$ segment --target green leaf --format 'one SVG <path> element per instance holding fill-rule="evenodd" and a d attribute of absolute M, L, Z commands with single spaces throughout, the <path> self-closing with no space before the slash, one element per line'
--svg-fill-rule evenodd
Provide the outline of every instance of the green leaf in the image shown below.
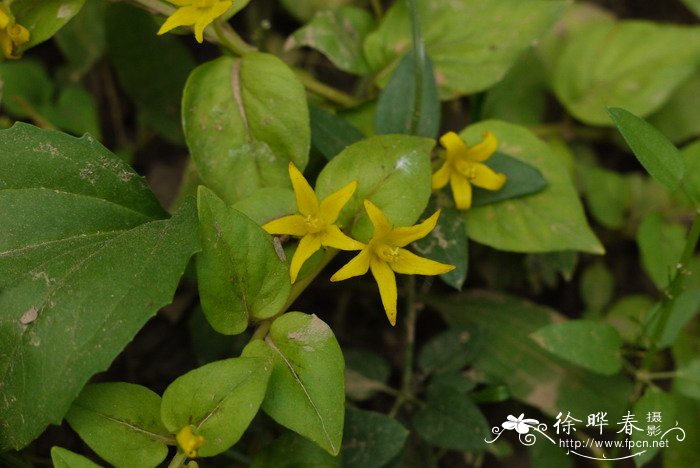
<path fill-rule="evenodd" d="M 330 160 L 350 145 L 363 139 L 363 134 L 355 127 L 342 118 L 324 109 L 313 106 L 309 106 L 310 121 L 311 129 L 311 143 L 312 147 L 319 151 L 326 159 Z"/>
<path fill-rule="evenodd" d="M 280 424 L 308 438 L 333 455 L 339 454 L 342 437 L 344 414 L 344 386 L 343 369 L 344 365 L 342 353 L 331 329 L 318 317 L 297 312 L 288 312 L 273 322 L 268 335 L 264 340 L 254 340 L 244 349 L 243 356 L 264 356 L 273 359 L 274 364 L 266 397 L 262 406 L 264 411 Z"/>
<path fill-rule="evenodd" d="M 408 53 L 403 58 L 396 69 L 387 85 L 380 95 L 377 106 L 376 117 L 376 129 L 378 134 L 414 134 L 420 136 L 435 138 L 439 132 L 440 124 L 441 109 L 437 86 L 434 75 L 432 64 L 429 58 L 425 57 L 424 68 L 418 72 L 413 53 Z M 422 87 L 420 103 L 416 102 L 417 73 L 421 74 Z M 416 114 L 418 114 L 417 128 L 412 128 Z"/>
<path fill-rule="evenodd" d="M 51 448 L 51 457 L 54 468 L 98 468 L 101 466 L 83 456 L 72 452 L 66 449 L 55 446 Z"/>
<path fill-rule="evenodd" d="M 618 173 L 592 164 L 581 163 L 576 166 L 577 173 L 583 185 L 583 189 L 589 209 L 593 217 L 601 224 L 610 229 L 620 229 L 624 225 L 626 211 L 630 208 L 631 198 L 628 185 L 624 177 Z"/>
<path fill-rule="evenodd" d="M 59 128 L 78 136 L 88 133 L 99 140 L 101 134 L 98 111 L 96 104 L 91 95 L 81 87 L 77 86 L 67 86 L 61 90 L 55 105 L 42 109 L 42 114 L 52 123 Z"/>
<path fill-rule="evenodd" d="M 507 180 L 501 189 L 496 191 L 490 191 L 477 187 L 473 187 L 473 198 L 472 207 L 484 206 L 506 200 L 525 196 L 535 194 L 544 190 L 547 186 L 547 181 L 536 167 L 502 153 L 498 152 L 488 159 L 487 165 L 497 172 L 503 173 L 507 176 Z"/>
<path fill-rule="evenodd" d="M 417 411 L 412 418 L 412 426 L 419 435 L 432 445 L 451 450 L 467 451 L 480 450 L 485 446 L 484 438 L 490 434 L 488 423 L 477 407 L 469 397 L 446 386 L 434 387 L 434 391 L 429 392 L 425 407 Z"/>
<path fill-rule="evenodd" d="M 649 312 L 645 326 L 649 335 L 660 337 L 657 344 L 658 348 L 664 348 L 672 345 L 685 325 L 693 319 L 700 309 L 700 290 L 696 289 L 690 289 L 682 292 L 671 301 L 664 303 L 657 303 L 655 307 Z M 669 307 L 668 318 L 663 331 L 659 330 L 660 325 L 659 321 L 665 307 Z"/>
<path fill-rule="evenodd" d="M 685 147 L 682 152 L 686 168 L 686 174 L 683 183 L 685 189 L 690 196 L 695 200 L 700 200 L 700 141 L 697 141 Z"/>
<path fill-rule="evenodd" d="M 283 216 L 297 213 L 297 206 L 295 196 L 293 190 L 286 188 L 270 187 L 258 189 L 249 196 L 239 201 L 232 205 L 233 209 L 239 211 L 260 225 L 262 225 L 275 218 Z"/>
<path fill-rule="evenodd" d="M 697 440 L 700 436 L 700 427 L 697 423 L 700 418 L 700 401 L 687 398 L 680 395 L 674 394 L 673 396 L 676 407 L 676 413 L 682 416 L 682 426 L 685 430 L 686 436 L 685 443 L 679 443 L 675 437 L 669 434 L 670 443 L 673 444 L 667 449 L 663 449 L 663 466 L 666 468 L 684 468 L 697 465 L 700 461 L 700 447 L 696 444 L 687 442 Z"/>
<path fill-rule="evenodd" d="M 111 464 L 117 466 L 133 466 L 154 467 L 160 464 L 167 456 L 168 450 L 166 443 L 175 441 L 161 421 L 160 413 L 161 397 L 143 386 L 126 383 L 103 383 L 86 385 L 65 417 L 70 425 L 95 453 Z"/>
<path fill-rule="evenodd" d="M 658 109 L 682 82 L 689 78 L 700 61 L 700 32 L 695 28 L 661 24 L 643 21 L 594 22 L 580 29 L 567 44 L 557 63 L 553 78 L 553 87 L 558 98 L 571 114 L 588 124 L 597 125 L 610 125 L 605 111 L 608 106 L 622 107 L 639 116 L 645 116 Z M 688 45 L 682 48 L 679 44 Z"/>
<path fill-rule="evenodd" d="M 292 432 L 287 432 L 272 443 L 254 455 L 251 468 L 291 467 L 328 468 L 338 468 L 342 466 L 340 457 L 334 457 L 322 449 L 317 445 L 302 437 Z"/>
<path fill-rule="evenodd" d="M 21 46 L 20 50 L 23 51 L 40 43 L 50 38 L 79 12 L 86 0 L 43 0 L 39 2 L 35 0 L 14 0 L 11 4 L 11 10 L 15 17 L 16 22 L 22 25 L 28 29 L 30 33 L 30 37 L 28 42 Z"/>
<path fill-rule="evenodd" d="M 227 203 L 231 204 L 247 196 L 260 187 L 290 187 L 288 165 L 291 160 L 301 171 L 307 165 L 310 143 L 310 132 L 305 90 L 290 68 L 272 54 L 250 53 L 239 59 L 223 57 L 199 66 L 188 79 L 183 98 L 183 124 L 188 146 L 203 181 Z"/>
<path fill-rule="evenodd" d="M 533 444 L 528 450 L 529 458 L 532 468 L 571 468 L 573 465 L 573 457 L 568 455 L 568 451 L 555 445 L 542 442 Z"/>
<path fill-rule="evenodd" d="M 626 343 L 637 343 L 641 331 L 641 326 L 644 322 L 647 315 L 653 305 L 652 299 L 647 296 L 641 295 L 630 295 L 622 298 L 612 305 L 606 316 L 605 321 L 615 328 Z"/>
<path fill-rule="evenodd" d="M 674 380 L 674 391 L 691 398 L 700 399 L 700 358 L 697 357 L 679 366 L 676 370 L 677 376 Z"/>
<path fill-rule="evenodd" d="M 374 27 L 374 18 L 368 11 L 353 7 L 344 8 L 332 9 L 317 12 L 313 19 L 303 27 L 292 34 L 285 44 L 285 49 L 291 49 L 296 47 L 307 46 L 317 50 L 323 54 L 339 69 L 353 74 L 362 75 L 368 74 L 370 70 L 364 57 L 363 48 L 363 43 L 366 36 Z"/>
<path fill-rule="evenodd" d="M 672 191 L 679 187 L 685 173 L 685 167 L 683 159 L 678 149 L 662 134 L 647 122 L 624 109 L 611 107 L 608 111 L 610 116 L 637 158 L 652 177 Z"/>
<path fill-rule="evenodd" d="M 196 212 L 192 203 L 187 204 L 169 220 L 152 220 L 163 213 L 143 180 L 128 166 L 88 136 L 78 139 L 57 132 L 42 130 L 21 123 L 11 128 L 0 132 L 0 225 L 7 226 L 0 238 L 0 358 L 0 386 L 5 397 L 0 404 L 0 448 L 20 448 L 36 437 L 48 423 L 59 423 L 73 400 L 90 376 L 105 369 L 148 319 L 162 306 L 169 303 L 189 258 L 198 248 Z"/>
<path fill-rule="evenodd" d="M 205 439 L 203 445 L 198 450 L 199 456 L 209 457 L 224 452 L 239 440 L 256 414 L 263 400 L 272 368 L 270 360 L 266 358 L 254 357 L 242 357 L 213 362 L 184 374 L 168 386 L 163 395 L 161 413 L 163 424 L 174 434 L 187 425 L 193 425 L 197 433 Z"/>
<path fill-rule="evenodd" d="M 183 141 L 179 103 L 188 74 L 196 65 L 185 44 L 173 35 L 157 36 L 158 27 L 151 14 L 125 4 L 110 4 L 106 14 L 106 26 L 108 53 L 123 89 L 136 107 L 139 126 L 156 132 L 173 143 L 179 144 Z"/>
<path fill-rule="evenodd" d="M 616 374 L 621 368 L 620 350 L 622 343 L 619 335 L 613 327 L 604 323 L 582 320 L 570 320 L 565 322 L 549 324 L 530 334 L 531 338 L 543 348 L 560 358 L 595 372 L 607 375 Z"/>
<path fill-rule="evenodd" d="M 74 18 L 53 37 L 62 53 L 69 63 L 69 74 L 71 81 L 76 82 L 106 53 L 105 15 L 107 3 L 100 1 L 88 1 Z"/>
<path fill-rule="evenodd" d="M 388 363 L 380 356 L 370 351 L 362 349 L 345 349 L 343 353 L 345 360 L 345 391 L 348 398 L 359 401 L 370 400 L 376 393 L 376 391 L 385 386 L 391 373 L 391 369 Z"/>
<path fill-rule="evenodd" d="M 700 17 L 700 0 L 681 0 L 686 6 L 698 16 Z"/>
<path fill-rule="evenodd" d="M 633 431 L 631 438 L 633 442 L 641 444 L 648 444 L 648 448 L 638 456 L 634 458 L 635 465 L 640 468 L 653 459 L 660 449 L 654 446 L 653 442 L 659 439 L 658 435 L 655 437 L 649 434 L 647 430 L 649 426 L 653 426 L 658 427 L 660 434 L 673 427 L 678 416 L 676 413 L 676 405 L 673 397 L 655 386 L 649 386 L 642 397 L 636 402 L 633 408 L 632 413 L 637 416 L 639 422 L 644 431 Z M 660 422 L 653 422 L 654 413 L 658 413 L 661 419 Z"/>
<path fill-rule="evenodd" d="M 427 236 L 413 243 L 413 247 L 420 255 L 442 263 L 454 265 L 456 268 L 450 272 L 440 275 L 443 281 L 457 290 L 461 290 L 467 276 L 469 254 L 463 215 L 459 211 L 453 208 L 447 207 L 441 209 L 441 213 L 436 226 Z M 425 214 L 430 215 L 436 210 L 436 204 L 432 198 Z"/>
<path fill-rule="evenodd" d="M 582 273 L 579 287 L 581 297 L 587 309 L 591 312 L 600 312 L 606 307 L 611 300 L 615 284 L 615 278 L 602 261 L 596 261 L 587 267 Z"/>
<path fill-rule="evenodd" d="M 481 141 L 481 132 L 489 130 L 494 133 L 500 142 L 499 151 L 534 167 L 540 172 L 549 185 L 536 195 L 508 200 L 482 207 L 473 207 L 465 213 L 466 226 L 469 237 L 476 241 L 501 250 L 520 252 L 545 252 L 561 250 L 577 250 L 599 254 L 604 252 L 603 247 L 588 226 L 583 210 L 568 172 L 558 156 L 544 143 L 523 127 L 497 121 L 485 121 L 467 128 L 459 135 L 469 143 Z"/>
<path fill-rule="evenodd" d="M 40 109 L 49 104 L 54 91 L 54 86 L 43 65 L 27 58 L 21 61 L 0 63 L 0 83 L 2 87 L 0 91 L 0 103 L 7 112 L 18 118 L 27 118 L 27 104 L 35 109 Z"/>
<path fill-rule="evenodd" d="M 409 433 L 400 423 L 384 414 L 347 407 L 342 450 L 343 464 L 344 468 L 379 468 L 386 465 L 389 461 L 401 452 Z"/>
<path fill-rule="evenodd" d="M 271 237 L 256 223 L 242 213 L 228 207 L 212 191 L 201 185 L 198 194 L 198 205 L 202 250 L 197 257 L 197 275 L 202 309 L 214 329 L 223 334 L 239 334 L 247 328 L 249 320 L 260 320 L 274 316 L 284 307 L 291 289 L 288 268 L 275 251 Z"/>
<path fill-rule="evenodd" d="M 425 373 L 447 373 L 461 370 L 473 360 L 479 350 L 478 339 L 468 329 L 452 328 L 435 335 L 423 345 L 418 356 L 418 365 L 422 368 Z"/>
<path fill-rule="evenodd" d="M 608 412 L 610 420 L 619 418 L 625 410 L 632 384 L 621 375 L 607 376 L 596 374 L 558 359 L 531 340 L 528 335 L 549 324 L 566 320 L 562 316 L 550 309 L 512 297 L 479 291 L 450 297 L 426 297 L 428 305 L 438 310 L 450 325 L 471 327 L 473 333 L 479 333 L 481 349 L 472 365 L 473 371 L 492 382 L 505 384 L 515 400 L 534 406 L 552 417 L 564 408 L 574 414 L 588 414 L 600 411 Z"/>
<path fill-rule="evenodd" d="M 535 40 L 542 35 L 562 9 L 564 2 L 528 0 L 459 0 L 452 2 L 433 2 L 419 0 L 419 8 L 427 54 L 432 58 L 441 99 L 448 99 L 485 90 L 500 80 L 521 54 Z M 367 37 L 364 45 L 365 55 L 372 69 L 380 72 L 379 81 L 385 83 L 403 55 L 411 48 L 411 32 L 406 2 L 395 2 L 393 7 L 387 11 L 378 29 Z"/>
<path fill-rule="evenodd" d="M 637 242 L 640 253 L 642 266 L 660 291 L 667 287 L 676 270 L 676 266 L 681 256 L 685 243 L 685 230 L 681 225 L 673 223 L 667 223 L 659 213 L 654 213 L 642 219 L 637 234 Z"/>
<path fill-rule="evenodd" d="M 499 83 L 489 89 L 483 103 L 482 115 L 486 119 L 499 119 L 523 125 L 536 125 L 542 121 L 547 109 L 548 102 L 546 74 L 544 68 L 533 51 L 522 55 Z"/>
<path fill-rule="evenodd" d="M 405 226 L 412 225 L 424 211 L 430 195 L 431 187 L 430 154 L 435 140 L 402 135 L 388 135 L 371 137 L 350 146 L 328 163 L 318 176 L 316 190 L 319 197 L 323 198 L 338 190 L 352 181 L 358 181 L 358 187 L 353 196 L 342 211 L 339 218 L 339 224 L 344 225 L 352 224 L 352 234 L 355 239 L 366 240 L 371 237 L 372 225 L 364 211 L 363 200 L 369 199 L 382 210 L 395 226 Z"/>
<path fill-rule="evenodd" d="M 694 98 L 700 94 L 700 73 L 696 72 L 692 77 L 679 86 L 663 107 L 649 117 L 649 122 L 672 141 L 677 144 L 689 140 L 690 138 L 700 136 L 700 106 L 695 105 Z"/>

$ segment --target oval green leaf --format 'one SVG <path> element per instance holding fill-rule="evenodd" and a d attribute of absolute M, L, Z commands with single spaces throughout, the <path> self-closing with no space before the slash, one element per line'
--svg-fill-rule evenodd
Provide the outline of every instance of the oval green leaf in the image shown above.
<path fill-rule="evenodd" d="M 223 334 L 239 334 L 247 328 L 249 320 L 265 319 L 277 314 L 286 303 L 291 287 L 288 267 L 277 254 L 271 237 L 259 225 L 239 211 L 229 208 L 212 191 L 201 185 L 198 192 L 198 205 L 202 250 L 197 257 L 197 267 L 198 283 L 202 308 L 213 328 Z"/>
<path fill-rule="evenodd" d="M 22 46 L 20 50 L 25 50 L 47 40 L 52 36 L 78 13 L 86 0 L 14 0 L 11 4 L 11 10 L 14 15 L 17 22 L 27 28 L 30 33 L 29 41 Z"/>
<path fill-rule="evenodd" d="M 369 199 L 382 210 L 395 226 L 403 226 L 412 225 L 423 212 L 428 202 L 431 190 L 430 154 L 435 142 L 434 140 L 404 135 L 387 135 L 372 137 L 351 145 L 329 162 L 319 175 L 315 189 L 320 198 L 325 197 L 353 181 L 358 181 L 358 186 L 353 196 L 342 211 L 339 218 L 340 225 L 352 225 L 352 235 L 359 240 L 370 239 L 372 232 L 372 225 L 364 212 L 363 199 Z"/>
<path fill-rule="evenodd" d="M 100 468 L 100 466 L 83 456 L 70 451 L 61 447 L 55 446 L 51 448 L 51 458 L 54 468 Z"/>
<path fill-rule="evenodd" d="M 269 358 L 253 357 L 242 357 L 213 362 L 185 374 L 174 381 L 164 392 L 161 409 L 162 422 L 174 434 L 187 425 L 193 425 L 197 433 L 206 440 L 198 451 L 199 456 L 212 456 L 224 452 L 239 440 L 258 411 L 260 405 L 264 398 L 272 366 Z"/>
<path fill-rule="evenodd" d="M 161 397 L 143 386 L 120 382 L 87 385 L 73 404 L 65 419 L 94 452 L 111 464 L 117 466 L 131 466 L 154 467 L 160 464 L 167 456 L 168 450 L 166 443 L 175 441 L 161 421 L 160 412 Z"/>
<path fill-rule="evenodd" d="M 316 316 L 295 312 L 289 312 L 276 319 L 272 324 L 269 334 L 264 340 L 254 340 L 244 349 L 243 356 L 267 356 L 273 359 L 274 364 L 266 396 L 262 406 L 264 411 L 280 424 L 313 441 L 333 455 L 337 455 L 340 450 L 343 431 L 345 394 L 344 389 L 344 362 L 342 353 L 336 339 L 328 325 Z"/>
<path fill-rule="evenodd" d="M 306 166 L 310 144 L 310 130 L 305 91 L 291 69 L 275 56 L 261 53 L 249 53 L 238 59 L 223 57 L 200 66 L 191 75 L 185 88 L 182 105 L 183 123 L 187 143 L 200 175 L 207 185 L 229 205 L 247 196 L 260 187 L 289 187 L 288 162 L 293 162 L 301 171 Z"/>

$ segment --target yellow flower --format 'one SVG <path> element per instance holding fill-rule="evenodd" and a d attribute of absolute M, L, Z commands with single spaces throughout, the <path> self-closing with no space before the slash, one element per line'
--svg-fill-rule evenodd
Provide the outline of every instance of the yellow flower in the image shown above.
<path fill-rule="evenodd" d="M 193 25 L 196 39 L 199 43 L 203 43 L 203 30 L 217 18 L 225 13 L 233 5 L 233 0 L 166 0 L 179 7 L 163 24 L 158 32 L 158 36 L 181 26 L 189 26 Z"/>
<path fill-rule="evenodd" d="M 400 227 L 394 228 L 382 211 L 367 199 L 363 204 L 374 227 L 373 237 L 359 254 L 338 271 L 331 277 L 331 281 L 340 281 L 364 274 L 370 269 L 379 287 L 382 302 L 391 325 L 395 325 L 397 312 L 397 287 L 394 273 L 433 275 L 443 274 L 453 270 L 456 266 L 444 264 L 418 256 L 403 248 L 410 243 L 422 238 L 434 229 L 440 214 L 439 210 L 422 223 L 411 227 Z"/>
<path fill-rule="evenodd" d="M 501 189 L 507 179 L 505 175 L 494 171 L 483 163 L 496 151 L 498 144 L 496 137 L 490 132 L 482 132 L 484 140 L 471 148 L 467 147 L 460 137 L 455 132 L 448 132 L 440 138 L 440 143 L 446 150 L 446 160 L 439 170 L 432 175 L 432 188 L 436 190 L 444 187 L 450 182 L 456 207 L 461 210 L 470 209 L 472 202 L 472 190 L 471 185 L 493 191 Z"/>
<path fill-rule="evenodd" d="M 202 436 L 196 434 L 193 426 L 189 425 L 182 428 L 176 435 L 176 439 L 178 444 L 189 458 L 197 458 L 197 449 L 201 447 L 205 440 Z"/>
<path fill-rule="evenodd" d="M 294 283 L 304 262 L 323 246 L 344 250 L 360 250 L 364 245 L 345 235 L 335 223 L 342 209 L 352 196 L 357 186 L 357 182 L 353 181 L 324 199 L 320 203 L 315 193 L 302 174 L 294 165 L 289 163 L 289 172 L 296 198 L 298 214 L 291 215 L 276 219 L 267 223 L 263 227 L 269 234 L 286 234 L 302 238 L 293 256 L 290 268 L 291 281 Z"/>
<path fill-rule="evenodd" d="M 19 47 L 29 41 L 30 35 L 29 31 L 24 27 L 16 23 L 14 19 L 4 5 L 0 4 L 0 48 L 5 58 L 12 59 L 19 59 L 22 55 L 18 50 Z"/>

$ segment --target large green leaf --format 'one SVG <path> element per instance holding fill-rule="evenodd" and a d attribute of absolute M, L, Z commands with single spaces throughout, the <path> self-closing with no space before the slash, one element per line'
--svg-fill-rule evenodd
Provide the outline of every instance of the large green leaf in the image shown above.
<path fill-rule="evenodd" d="M 370 70 L 364 57 L 363 44 L 365 37 L 374 27 L 374 20 L 371 14 L 365 10 L 353 7 L 347 7 L 321 11 L 316 14 L 311 22 L 292 34 L 284 46 L 288 48 L 306 46 L 316 49 L 325 55 L 340 70 L 360 75 L 368 74 Z"/>
<path fill-rule="evenodd" d="M 678 188 L 685 174 L 685 168 L 684 161 L 678 149 L 660 132 L 647 122 L 624 109 L 611 107 L 608 111 L 613 121 L 638 160 L 652 177 L 672 191 Z"/>
<path fill-rule="evenodd" d="M 467 128 L 460 134 L 465 141 L 473 143 L 481 140 L 481 131 L 492 131 L 498 139 L 500 152 L 534 166 L 547 181 L 547 187 L 537 194 L 480 207 L 474 207 L 465 212 L 466 226 L 469 237 L 478 242 L 503 250 L 522 252 L 543 252 L 561 250 L 578 250 L 593 253 L 603 253 L 603 247 L 588 226 L 584 213 L 567 169 L 547 145 L 523 127 L 498 121 L 485 121 Z"/>
<path fill-rule="evenodd" d="M 38 44 L 48 39 L 77 14 L 86 0 L 15 0 L 11 4 L 11 10 L 14 15 L 17 22 L 27 28 L 30 33 L 29 41 L 21 47 L 21 50 L 25 50 Z"/>
<path fill-rule="evenodd" d="M 312 442 L 292 432 L 285 432 L 282 436 L 255 454 L 251 464 L 251 468 L 299 468 L 303 467 L 316 468 L 338 468 L 342 466 L 341 458 L 333 456 L 328 453 Z"/>
<path fill-rule="evenodd" d="M 125 4 L 110 4 L 106 14 L 106 26 L 108 53 L 116 71 L 120 83 L 136 107 L 138 122 L 141 126 L 158 133 L 174 143 L 181 144 L 183 139 L 182 133 L 179 103 L 188 74 L 196 66 L 192 56 L 182 42 L 170 35 L 160 37 L 156 35 L 158 28 L 151 14 Z"/>
<path fill-rule="evenodd" d="M 322 198 L 329 195 L 352 181 L 358 181 L 359 184 L 352 198 L 346 205 L 339 218 L 340 225 L 353 224 L 352 233 L 355 238 L 365 240 L 371 237 L 372 226 L 364 211 L 363 200 L 368 199 L 378 206 L 396 226 L 412 225 L 424 211 L 430 195 L 430 153 L 435 140 L 401 135 L 385 135 L 372 137 L 351 145 L 329 162 L 319 175 L 316 186 L 317 194 Z"/>
<path fill-rule="evenodd" d="M 676 272 L 678 262 L 681 257 L 685 243 L 685 229 L 681 224 L 667 223 L 659 213 L 654 213 L 644 218 L 638 227 L 637 240 L 642 266 L 659 290 L 666 288 Z"/>
<path fill-rule="evenodd" d="M 632 384 L 621 375 L 603 376 L 566 363 L 541 348 L 530 338 L 529 334 L 546 325 L 564 320 L 562 316 L 550 309 L 515 298 L 486 292 L 473 292 L 445 298 L 429 297 L 428 304 L 436 308 L 451 325 L 473 328 L 474 333 L 479 333 L 481 350 L 472 365 L 476 374 L 496 383 L 505 383 L 514 398 L 537 408 L 549 415 L 555 415 L 564 409 L 574 414 L 583 415 L 607 410 L 610 420 L 620 417 L 625 410 Z"/>
<path fill-rule="evenodd" d="M 295 312 L 289 312 L 276 319 L 272 324 L 268 336 L 263 340 L 254 340 L 244 349 L 243 356 L 265 356 L 273 359 L 274 363 L 266 397 L 262 406 L 264 411 L 279 423 L 310 439 L 333 455 L 337 455 L 341 447 L 344 417 L 344 366 L 343 355 L 332 331 L 327 324 L 316 316 Z"/>
<path fill-rule="evenodd" d="M 346 411 L 346 415 L 342 453 L 344 468 L 379 468 L 385 465 L 401 451 L 410 432 L 399 422 L 381 413 L 362 410 L 349 407 Z"/>
<path fill-rule="evenodd" d="M 272 366 L 269 359 L 257 357 L 240 357 L 211 363 L 189 372 L 175 380 L 164 392 L 161 410 L 162 420 L 165 426 L 172 432 L 177 432 L 187 425 L 193 425 L 197 433 L 204 438 L 204 443 L 198 451 L 199 456 L 212 456 L 225 451 L 238 441 L 256 414 L 264 397 Z"/>
<path fill-rule="evenodd" d="M 70 425 L 91 448 L 106 461 L 116 466 L 132 466 L 155 467 L 163 461 L 168 453 L 167 442 L 173 443 L 174 439 L 163 425 L 160 414 L 161 397 L 143 386 L 120 382 L 87 385 L 73 404 L 65 417 Z"/>
<path fill-rule="evenodd" d="M 78 139 L 60 133 L 19 124 L 0 133 L 0 225 L 5 226 L 0 243 L 0 387 L 5 398 L 0 403 L 0 448 L 21 447 L 37 436 L 49 422 L 58 424 L 90 375 L 105 369 L 148 319 L 172 298 L 179 279 L 190 257 L 198 248 L 196 211 L 193 203 L 188 203 L 169 220 L 152 221 L 163 213 L 143 180 L 125 164 L 88 136 Z"/>
<path fill-rule="evenodd" d="M 458 0 L 450 2 L 430 2 L 426 0 L 418 0 L 423 26 L 423 34 L 428 54 L 432 60 L 441 97 L 447 99 L 484 90 L 500 80 L 522 52 L 536 39 L 543 34 L 562 9 L 564 2 L 533 0 Z M 411 48 L 411 32 L 406 2 L 399 1 L 387 12 L 378 30 L 368 36 L 364 46 L 366 57 L 372 69 L 380 72 L 380 81 L 385 83 L 402 56 Z"/>
<path fill-rule="evenodd" d="M 239 334 L 247 328 L 249 320 L 261 320 L 277 314 L 286 303 L 291 287 L 288 268 L 276 253 L 271 236 L 252 220 L 239 211 L 229 208 L 212 191 L 200 185 L 198 203 L 202 249 L 197 258 L 197 275 L 202 308 L 213 328 L 223 334 Z"/>
<path fill-rule="evenodd" d="M 272 54 L 250 53 L 239 59 L 223 57 L 200 66 L 190 75 L 183 97 L 183 124 L 187 143 L 200 175 L 207 185 L 229 204 L 247 196 L 260 187 L 289 186 L 288 163 L 293 162 L 301 171 L 306 166 L 310 144 L 309 117 L 304 89 L 290 68 Z"/>
<path fill-rule="evenodd" d="M 565 47 L 554 71 L 553 84 L 557 97 L 576 118 L 593 125 L 610 125 L 605 109 L 609 106 L 622 107 L 637 115 L 643 117 L 660 108 L 678 86 L 690 76 L 700 62 L 700 29 L 641 21 L 626 21 L 614 22 L 607 21 L 591 23 L 577 31 Z"/>
<path fill-rule="evenodd" d="M 549 324 L 531 333 L 530 337 L 542 347 L 553 354 L 567 361 L 595 372 L 607 375 L 617 374 L 622 367 L 620 352 L 622 342 L 618 333 L 612 326 L 604 323 L 585 320 L 570 320 L 565 322 Z"/>

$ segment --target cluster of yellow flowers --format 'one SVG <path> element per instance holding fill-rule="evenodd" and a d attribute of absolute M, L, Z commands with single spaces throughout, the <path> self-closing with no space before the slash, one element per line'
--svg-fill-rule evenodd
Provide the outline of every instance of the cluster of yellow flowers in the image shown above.
<path fill-rule="evenodd" d="M 456 267 L 417 256 L 405 248 L 409 244 L 428 235 L 435 227 L 440 214 L 439 210 L 420 224 L 408 227 L 395 227 L 380 209 L 369 200 L 364 200 L 364 207 L 374 228 L 373 235 L 366 245 L 344 234 L 336 223 L 340 213 L 357 188 L 356 180 L 320 201 L 312 188 L 299 170 L 290 162 L 289 172 L 297 203 L 298 213 L 273 220 L 262 226 L 268 233 L 278 235 L 289 235 L 301 238 L 290 265 L 291 282 L 295 282 L 302 266 L 320 247 L 330 247 L 342 250 L 360 250 L 359 254 L 332 276 L 330 281 L 340 281 L 371 272 L 378 284 L 383 305 L 390 323 L 395 326 L 397 311 L 397 290 L 395 273 L 406 274 L 439 275 L 451 271 Z M 446 162 L 433 176 L 433 189 L 441 188 L 451 181 L 456 205 L 461 209 L 467 209 L 471 204 L 471 184 L 493 190 L 500 189 L 505 181 L 505 175 L 496 173 L 482 163 L 496 151 L 497 139 L 490 133 L 486 134 L 484 142 L 469 149 L 456 134 L 451 132 L 441 137 L 441 142 L 446 149 Z"/>
<path fill-rule="evenodd" d="M 5 5 L 0 4 L 0 47 L 5 58 L 10 59 L 19 59 L 22 55 L 18 48 L 28 42 L 30 37 L 29 31 L 23 26 L 15 22 L 15 19 Z"/>

